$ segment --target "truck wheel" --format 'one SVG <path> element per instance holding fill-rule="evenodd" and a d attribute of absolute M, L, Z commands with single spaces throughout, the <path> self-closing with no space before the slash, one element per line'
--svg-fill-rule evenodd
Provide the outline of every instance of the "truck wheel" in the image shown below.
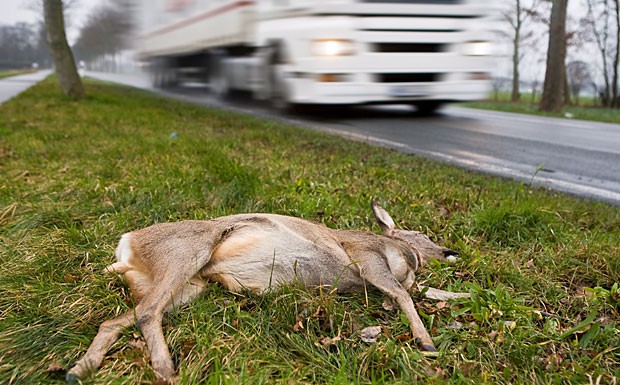
<path fill-rule="evenodd" d="M 269 87 L 271 91 L 271 102 L 274 107 L 279 110 L 286 111 L 291 110 L 293 106 L 290 100 L 290 93 L 282 72 L 283 66 L 276 64 L 270 65 L 269 78 L 270 83 Z"/>
<path fill-rule="evenodd" d="M 165 61 L 163 60 L 155 61 L 151 70 L 151 80 L 153 87 L 158 88 L 165 88 L 172 87 L 178 85 L 178 79 L 177 74 L 175 68 Z"/>
<path fill-rule="evenodd" d="M 421 101 L 413 103 L 413 105 L 416 109 L 416 114 L 420 116 L 432 116 L 436 114 L 438 110 L 444 105 L 439 101 L 434 101 Z"/>
<path fill-rule="evenodd" d="M 212 92 L 220 98 L 224 99 L 228 97 L 230 93 L 230 84 L 226 68 L 225 60 L 226 58 L 225 54 L 222 53 L 214 55 L 213 60 L 212 68 L 213 68 L 212 74 L 210 80 L 210 84 Z"/>

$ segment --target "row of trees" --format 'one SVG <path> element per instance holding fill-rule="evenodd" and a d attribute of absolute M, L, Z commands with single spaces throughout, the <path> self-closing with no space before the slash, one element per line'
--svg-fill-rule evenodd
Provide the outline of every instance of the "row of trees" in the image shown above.
<path fill-rule="evenodd" d="M 67 95 L 77 98 L 83 97 L 84 91 L 77 70 L 75 57 L 87 61 L 108 55 L 112 55 L 126 48 L 132 25 L 131 5 L 133 0 L 111 0 L 91 13 L 81 30 L 78 40 L 71 49 L 67 41 L 65 26 L 65 9 L 72 5 L 73 0 L 42 0 L 42 3 L 38 1 L 32 3 L 34 8 L 43 10 L 43 22 L 36 24 L 20 23 L 10 26 L 0 26 L 0 68 L 20 68 L 29 67 L 34 64 L 48 66 L 53 63 L 61 86 Z"/>
<path fill-rule="evenodd" d="M 557 110 L 559 105 L 567 104 L 579 100 L 579 94 L 587 87 L 592 87 L 603 105 L 609 107 L 620 107 L 620 99 L 618 93 L 620 54 L 620 9 L 619 0 L 570 0 L 582 8 L 581 15 L 568 16 L 566 12 L 568 0 L 509 0 L 502 14 L 506 27 L 504 36 L 510 42 L 512 62 L 512 81 L 511 100 L 516 101 L 520 100 L 521 68 L 523 59 L 537 49 L 544 38 L 550 38 L 547 53 L 547 75 L 564 76 L 554 88 L 562 88 L 563 100 L 555 104 L 553 110 Z M 548 61 L 558 61 L 563 57 L 560 63 L 553 64 Z M 550 74 L 549 67 L 555 68 Z M 540 105 L 545 109 L 549 107 Z"/>
<path fill-rule="evenodd" d="M 49 51 L 45 39 L 45 34 L 44 29 L 40 24 L 18 23 L 14 25 L 4 26 L 0 26 L 0 69 L 26 68 L 36 63 L 45 66 L 49 66 L 50 62 Z"/>
<path fill-rule="evenodd" d="M 128 49 L 132 39 L 133 23 L 132 12 L 133 14 L 132 0 L 111 0 L 93 11 L 88 17 L 81 29 L 79 37 L 73 47 L 74 52 L 79 59 L 91 63 L 103 58 L 113 56 L 124 50 Z"/>

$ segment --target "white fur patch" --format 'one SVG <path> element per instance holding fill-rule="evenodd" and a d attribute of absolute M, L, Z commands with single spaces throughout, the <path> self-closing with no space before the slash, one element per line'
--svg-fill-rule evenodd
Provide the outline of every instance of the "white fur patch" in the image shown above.
<path fill-rule="evenodd" d="M 446 256 L 447 261 L 451 263 L 453 263 L 457 261 L 458 261 L 458 257 L 451 255 L 447 257 Z"/>
<path fill-rule="evenodd" d="M 388 246 L 385 254 L 387 259 L 390 270 L 396 279 L 400 282 L 405 281 L 408 275 L 409 271 L 409 267 L 407 263 L 403 257 L 395 248 Z"/>
<path fill-rule="evenodd" d="M 133 253 L 130 244 L 131 237 L 131 233 L 123 234 L 116 249 L 115 254 L 118 262 L 124 262 L 128 266 L 132 265 L 129 262 L 132 257 L 133 257 Z"/>

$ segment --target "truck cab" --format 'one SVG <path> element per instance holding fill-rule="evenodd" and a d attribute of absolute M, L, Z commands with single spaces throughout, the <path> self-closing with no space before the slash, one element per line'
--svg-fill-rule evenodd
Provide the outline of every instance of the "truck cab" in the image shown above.
<path fill-rule="evenodd" d="M 234 89 L 248 90 L 258 99 L 271 99 L 282 104 L 353 104 L 386 103 L 411 104 L 429 112 L 446 102 L 480 99 L 487 95 L 492 67 L 490 26 L 493 16 L 487 1 L 473 0 L 276 0 L 228 1 L 184 0 L 193 10 L 184 9 L 186 14 L 146 35 L 147 46 L 159 46 L 159 50 L 144 50 L 145 56 L 165 61 L 181 62 L 184 56 L 191 57 L 205 55 L 206 59 L 199 60 L 217 93 L 223 95 Z M 175 68 L 177 75 L 183 69 Z"/>

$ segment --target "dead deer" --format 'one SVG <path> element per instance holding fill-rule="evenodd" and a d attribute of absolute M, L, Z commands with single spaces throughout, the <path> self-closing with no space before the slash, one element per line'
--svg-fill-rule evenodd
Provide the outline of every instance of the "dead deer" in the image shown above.
<path fill-rule="evenodd" d="M 103 322 L 85 355 L 67 372 L 67 382 L 74 383 L 99 367 L 107 351 L 120 336 L 121 330 L 137 321 L 150 353 L 152 366 L 160 383 L 172 382 L 174 375 L 174 367 L 162 330 L 163 314 L 189 301 L 201 293 L 208 282 L 218 282 L 233 293 L 248 290 L 259 293 L 293 283 L 301 283 L 304 287 L 330 286 L 340 292 L 350 292 L 363 289 L 368 284 L 375 286 L 398 304 L 409 320 L 412 334 L 424 351 L 435 351 L 435 347 L 418 314 L 408 290 L 414 285 L 416 270 L 429 259 L 454 260 L 459 253 L 435 244 L 422 233 L 397 229 L 390 215 L 376 202 L 372 202 L 372 209 L 384 235 L 359 231 L 330 229 L 323 225 L 294 217 L 271 214 L 240 214 L 203 221 L 190 220 L 173 223 L 160 223 L 122 235 L 115 253 L 118 261 L 107 267 L 106 271 L 124 274 L 136 304 L 135 308 L 116 318 Z M 468 293 L 455 293 L 429 288 L 424 292 L 427 298 L 442 300 L 467 297 Z"/>

